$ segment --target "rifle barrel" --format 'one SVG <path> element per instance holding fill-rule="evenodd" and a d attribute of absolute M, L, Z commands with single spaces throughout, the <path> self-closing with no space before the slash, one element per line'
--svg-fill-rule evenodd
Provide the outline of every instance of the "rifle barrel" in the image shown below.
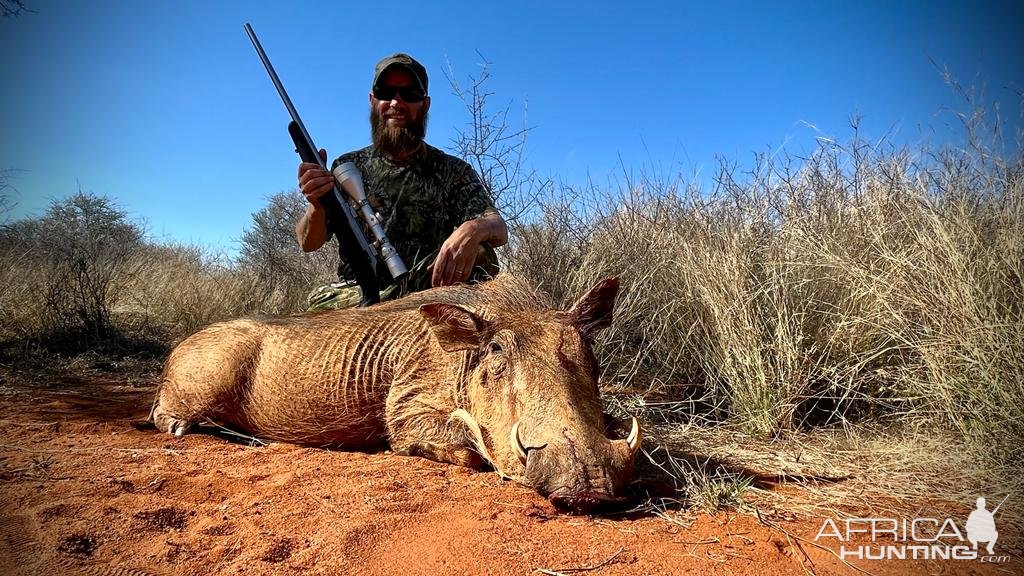
<path fill-rule="evenodd" d="M 247 34 L 272 80 L 293 121 L 295 121 L 299 128 L 303 137 L 311 150 L 313 150 L 316 160 L 325 170 L 327 167 L 325 161 L 320 158 L 316 148 L 298 113 L 264 50 L 261 45 L 253 29 L 249 23 L 245 23 L 244 27 Z"/>
<path fill-rule="evenodd" d="M 379 289 L 376 277 L 377 259 L 374 250 L 369 244 L 348 201 L 343 197 L 336 180 L 332 192 L 347 225 L 336 225 L 335 232 L 343 255 L 351 266 L 362 291 L 363 299 L 359 306 L 369 305 L 379 301 Z M 249 23 L 245 23 L 244 28 L 274 84 L 292 119 L 289 132 L 296 146 L 296 150 L 304 162 L 316 161 L 325 171 L 327 167 L 325 160 L 321 158 L 311 138 L 253 29 Z M 301 134 L 301 140 L 296 138 L 292 126 Z"/>

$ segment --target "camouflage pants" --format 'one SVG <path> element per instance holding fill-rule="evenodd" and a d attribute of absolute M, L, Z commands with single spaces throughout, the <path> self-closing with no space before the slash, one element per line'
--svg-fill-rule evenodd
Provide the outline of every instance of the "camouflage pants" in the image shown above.
<path fill-rule="evenodd" d="M 333 283 L 314 289 L 307 297 L 307 312 L 319 312 L 349 308 L 358 305 L 362 299 L 361 287 L 354 283 Z M 381 301 L 393 300 L 409 294 L 430 288 L 432 281 L 432 270 L 430 266 L 436 258 L 438 249 L 416 262 L 402 280 L 380 291 Z M 490 279 L 497 275 L 499 270 L 496 252 L 489 246 L 482 245 L 467 283 L 474 284 Z"/>
<path fill-rule="evenodd" d="M 362 298 L 360 286 L 354 284 L 332 283 L 333 284 L 317 287 L 307 297 L 307 312 L 319 312 L 349 308 L 358 305 Z"/>

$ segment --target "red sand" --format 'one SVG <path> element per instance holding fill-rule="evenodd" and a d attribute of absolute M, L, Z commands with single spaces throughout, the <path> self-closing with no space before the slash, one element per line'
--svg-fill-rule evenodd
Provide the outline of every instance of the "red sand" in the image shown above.
<path fill-rule="evenodd" d="M 543 574 L 758 574 L 858 573 L 828 553 L 785 533 L 811 540 L 821 525 L 821 518 L 765 519 L 782 527 L 774 529 L 751 514 L 722 513 L 712 516 L 671 513 L 691 525 L 685 527 L 655 516 L 577 517 L 559 513 L 543 498 L 527 488 L 500 480 L 496 475 L 389 453 L 366 454 L 329 451 L 279 444 L 255 449 L 210 436 L 192 435 L 179 440 L 131 425 L 147 415 L 154 383 L 122 376 L 52 377 L 47 381 L 8 371 L 0 373 L 0 574 Z M 910 562 L 858 563 L 872 573 L 966 573 L 982 567 L 978 564 L 921 565 Z M 1019 558 L 1003 568 L 1019 568 Z"/>

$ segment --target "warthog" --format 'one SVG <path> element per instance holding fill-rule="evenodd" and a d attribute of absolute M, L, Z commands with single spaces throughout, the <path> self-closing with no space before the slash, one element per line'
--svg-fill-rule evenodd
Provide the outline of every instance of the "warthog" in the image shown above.
<path fill-rule="evenodd" d="M 317 447 L 366 448 L 388 442 L 395 452 L 478 468 L 488 464 L 501 474 L 532 487 L 563 508 L 582 513 L 602 503 L 620 501 L 623 489 L 632 476 L 634 455 L 642 441 L 635 417 L 628 425 L 603 414 L 597 379 L 599 369 L 590 344 L 594 333 L 610 325 L 619 283 L 615 277 L 599 281 L 567 311 L 559 311 L 519 279 L 504 275 L 480 285 L 437 288 L 371 307 L 284 318 L 244 319 L 215 324 L 187 338 L 174 349 L 166 363 L 150 418 L 159 430 L 181 436 L 194 424 L 210 420 L 236 426 L 261 437 Z"/>

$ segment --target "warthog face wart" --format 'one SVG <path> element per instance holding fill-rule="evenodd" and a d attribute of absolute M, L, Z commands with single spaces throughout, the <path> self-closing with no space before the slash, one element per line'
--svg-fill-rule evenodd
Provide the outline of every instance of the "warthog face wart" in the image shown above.
<path fill-rule="evenodd" d="M 388 443 L 395 452 L 478 468 L 488 462 L 497 472 L 532 487 L 563 508 L 583 513 L 602 503 L 618 501 L 633 472 L 633 457 L 641 442 L 637 421 L 619 422 L 602 413 L 592 341 L 598 331 L 610 325 L 619 282 L 613 278 L 600 281 L 566 311 L 558 311 L 522 281 L 505 275 L 476 286 L 454 286 L 429 290 L 376 306 L 297 317 L 244 319 L 215 324 L 187 338 L 173 350 L 166 363 L 150 417 L 158 429 L 179 436 L 201 421 L 216 421 L 264 438 L 324 447 L 367 448 Z"/>

